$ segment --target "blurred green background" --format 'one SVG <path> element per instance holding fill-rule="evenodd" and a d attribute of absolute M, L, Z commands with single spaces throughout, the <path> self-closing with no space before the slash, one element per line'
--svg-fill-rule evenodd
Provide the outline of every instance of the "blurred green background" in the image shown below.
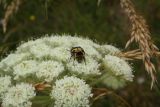
<path fill-rule="evenodd" d="M 13 0 L 1 0 L 0 9 L 0 51 L 1 57 L 14 50 L 22 41 L 26 41 L 35 38 L 43 37 L 45 33 L 46 34 L 64 34 L 64 33 L 73 35 L 77 34 L 82 36 L 87 37 L 101 44 L 107 43 L 112 44 L 119 48 L 123 49 L 125 46 L 125 44 L 129 38 L 129 26 L 130 24 L 126 16 L 120 6 L 119 0 L 101 0 L 100 6 L 97 6 L 97 0 L 21 0 L 22 2 L 17 12 L 13 14 L 10 18 L 8 22 L 7 29 L 6 33 L 3 32 L 2 25 L 2 20 L 4 17 L 6 10 L 5 5 L 9 5 Z M 132 107 L 160 107 L 160 88 L 157 87 L 160 82 L 160 63 L 157 63 L 157 79 L 159 82 L 151 91 L 150 88 L 150 84 L 151 80 L 149 75 L 147 74 L 141 61 L 134 61 L 133 64 L 135 78 L 133 83 L 128 84 L 128 86 L 122 89 L 116 91 L 116 93 L 123 97 Z M 132 0 L 135 5 L 136 10 L 146 19 L 149 26 L 152 34 L 152 38 L 157 46 L 160 47 L 160 0 Z M 112 96 L 108 96 L 95 103 L 95 107 L 120 107 L 124 106 L 114 98 Z M 130 50 L 136 46 L 132 46 Z"/>

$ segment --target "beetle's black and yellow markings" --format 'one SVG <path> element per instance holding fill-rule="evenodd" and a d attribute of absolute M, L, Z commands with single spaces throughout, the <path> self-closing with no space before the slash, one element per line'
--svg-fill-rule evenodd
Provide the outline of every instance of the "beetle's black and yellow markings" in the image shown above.
<path fill-rule="evenodd" d="M 71 55 L 71 59 L 72 58 L 78 62 L 79 63 L 81 63 L 83 60 L 86 64 L 85 53 L 84 49 L 79 46 L 77 47 L 72 47 L 70 51 Z"/>

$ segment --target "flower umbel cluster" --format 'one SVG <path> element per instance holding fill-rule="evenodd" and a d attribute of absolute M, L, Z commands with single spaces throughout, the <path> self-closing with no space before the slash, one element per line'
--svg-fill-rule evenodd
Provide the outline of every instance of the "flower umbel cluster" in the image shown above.
<path fill-rule="evenodd" d="M 77 37 L 73 37 L 69 35 L 53 35 L 50 37 L 46 37 L 35 40 L 31 40 L 27 42 L 22 44 L 17 48 L 15 52 L 10 54 L 5 58 L 1 60 L 0 65 L 0 99 L 3 107 L 32 107 L 32 100 L 36 97 L 43 97 L 43 94 L 39 94 L 36 89 L 34 84 L 42 82 L 46 82 L 53 87 L 47 91 L 46 91 L 50 98 L 54 107 L 90 107 L 90 100 L 92 100 L 93 96 L 91 84 L 97 82 L 96 79 L 104 85 L 114 89 L 117 89 L 125 86 L 129 82 L 133 80 L 132 67 L 124 60 L 114 55 L 120 51 L 119 49 L 111 45 L 100 45 L 88 39 L 84 38 Z M 75 56 L 71 56 L 71 49 L 74 47 L 79 47 L 84 50 L 84 54 L 75 53 L 74 52 Z M 81 56 L 79 55 L 83 55 L 83 61 L 78 61 Z M 75 52 L 79 52 L 76 49 Z"/>
<path fill-rule="evenodd" d="M 29 100 L 35 96 L 37 94 L 33 91 L 35 90 L 33 86 L 32 88 L 32 85 L 24 83 L 20 83 L 22 84 L 17 84 L 16 86 L 10 87 L 6 93 L 5 93 L 3 98 L 2 101 L 2 106 L 5 107 L 31 107 L 32 104 Z"/>
<path fill-rule="evenodd" d="M 3 95 L 11 85 L 11 77 L 9 76 L 3 76 L 5 77 L 0 77 L 0 100 Z"/>
<path fill-rule="evenodd" d="M 88 84 L 86 84 L 84 80 L 71 76 L 73 77 L 65 77 L 62 79 L 56 81 L 54 87 L 53 85 L 53 89 L 51 93 L 51 98 L 54 98 L 55 100 L 55 107 L 70 107 L 68 106 L 73 107 L 88 107 L 89 105 L 89 100 L 88 98 L 92 97 L 91 90 L 91 89 Z"/>

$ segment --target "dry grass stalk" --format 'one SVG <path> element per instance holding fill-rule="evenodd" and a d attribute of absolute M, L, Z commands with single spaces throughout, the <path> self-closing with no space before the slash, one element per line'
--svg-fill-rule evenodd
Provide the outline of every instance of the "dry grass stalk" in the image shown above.
<path fill-rule="evenodd" d="M 152 88 L 154 82 L 156 81 L 155 72 L 156 71 L 155 68 L 154 64 L 151 61 L 151 57 L 154 57 L 152 56 L 157 54 L 155 53 L 157 53 L 159 49 L 154 45 L 151 39 L 150 33 L 147 25 L 145 19 L 141 16 L 137 14 L 131 1 L 129 0 L 120 0 L 121 6 L 125 12 L 128 16 L 129 19 L 131 23 L 131 37 L 129 41 L 127 42 L 126 47 L 126 48 L 134 41 L 136 41 L 137 42 L 142 53 L 142 55 L 144 63 L 146 70 L 150 74 L 152 79 L 151 88 Z"/>
<path fill-rule="evenodd" d="M 141 60 L 142 58 L 142 51 L 141 53 L 140 49 L 137 49 L 135 50 L 124 52 L 117 53 L 116 56 L 124 58 L 126 60 L 136 60 L 134 59 Z"/>
<path fill-rule="evenodd" d="M 7 6 L 4 17 L 2 21 L 3 32 L 5 33 L 7 29 L 7 25 L 10 17 L 16 12 L 17 12 L 21 3 L 21 0 L 12 0 L 12 3 L 11 1 L 10 5 Z"/>
<path fill-rule="evenodd" d="M 140 49 L 135 49 L 137 50 L 132 50 L 130 51 L 117 53 L 115 54 L 116 56 L 124 58 L 126 60 L 142 60 L 143 59 L 142 52 L 141 53 Z M 160 52 L 155 52 L 155 55 L 159 57 L 160 56 Z"/>

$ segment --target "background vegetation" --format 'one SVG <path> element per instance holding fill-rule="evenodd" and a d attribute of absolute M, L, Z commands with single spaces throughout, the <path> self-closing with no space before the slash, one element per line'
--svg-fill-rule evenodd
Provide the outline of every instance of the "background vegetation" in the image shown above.
<path fill-rule="evenodd" d="M 9 19 L 7 25 L 7 29 L 4 33 L 2 27 L 2 22 L 6 13 L 7 9 L 6 7 L 13 1 L 11 0 L 0 0 L 0 53 L 2 58 L 8 53 L 14 50 L 16 46 L 20 44 L 22 41 L 26 41 L 33 38 L 38 38 L 44 36 L 44 34 L 61 34 L 65 33 L 73 35 L 77 34 L 82 36 L 87 37 L 101 44 L 107 43 L 109 44 L 113 44 L 119 48 L 124 49 L 126 43 L 129 38 L 129 27 L 130 23 L 120 7 L 119 0 L 101 0 L 99 7 L 97 4 L 97 0 L 22 0 L 16 13 L 13 13 Z M 133 83 L 128 84 L 128 86 L 115 92 L 121 96 L 133 107 L 159 107 L 160 103 L 160 88 L 158 88 L 158 84 L 160 83 L 160 63 L 157 64 L 157 79 L 159 82 L 151 91 L 150 88 L 150 84 L 151 80 L 149 75 L 147 75 L 145 71 L 141 61 L 135 61 L 133 64 L 135 72 L 135 79 Z M 157 46 L 160 47 L 160 0 L 132 0 L 138 12 L 142 14 L 145 18 L 150 28 L 152 34 L 152 38 Z M 112 96 L 108 96 L 100 100 L 95 103 L 95 107 L 118 107 L 122 105 L 117 99 Z M 132 45 L 131 49 L 137 46 Z"/>

